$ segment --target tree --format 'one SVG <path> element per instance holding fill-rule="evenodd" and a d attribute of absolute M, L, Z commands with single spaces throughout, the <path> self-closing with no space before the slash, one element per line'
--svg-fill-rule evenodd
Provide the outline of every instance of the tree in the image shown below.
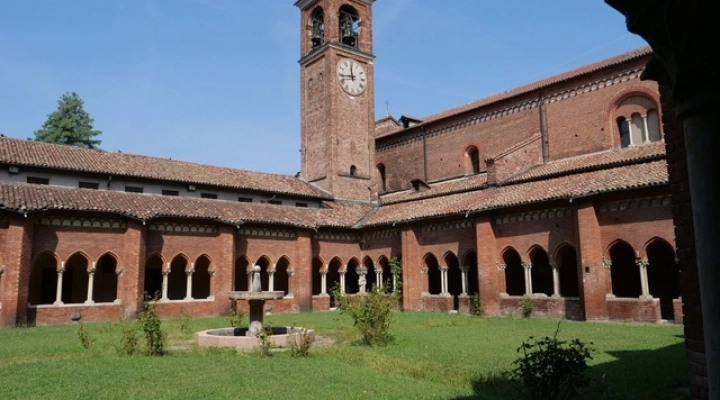
<path fill-rule="evenodd" d="M 35 131 L 35 137 L 36 141 L 55 143 L 89 148 L 93 149 L 98 147 L 102 141 L 92 138 L 101 134 L 100 130 L 94 130 L 92 124 L 94 121 L 83 108 L 83 101 L 75 92 L 63 94 L 58 102 L 58 109 L 52 113 L 48 115 L 48 119 L 39 130 Z"/>

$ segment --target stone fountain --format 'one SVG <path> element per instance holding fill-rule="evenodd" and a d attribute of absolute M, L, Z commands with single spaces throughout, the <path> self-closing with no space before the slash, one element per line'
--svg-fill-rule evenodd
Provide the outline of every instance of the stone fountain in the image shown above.
<path fill-rule="evenodd" d="M 284 291 L 262 291 L 261 285 L 260 266 L 255 265 L 252 270 L 251 291 L 231 291 L 228 296 L 230 300 L 236 301 L 240 300 L 249 302 L 249 324 L 247 328 L 224 328 L 207 330 L 195 333 L 195 339 L 198 346 L 203 347 L 233 347 L 240 350 L 256 348 L 260 344 L 257 335 L 263 331 L 264 307 L 265 300 L 281 299 L 284 295 Z M 287 347 L 293 341 L 299 345 L 301 340 L 306 340 L 301 336 L 306 335 L 308 340 L 314 340 L 315 334 L 314 330 L 297 327 L 271 327 L 269 341 L 276 347 Z"/>

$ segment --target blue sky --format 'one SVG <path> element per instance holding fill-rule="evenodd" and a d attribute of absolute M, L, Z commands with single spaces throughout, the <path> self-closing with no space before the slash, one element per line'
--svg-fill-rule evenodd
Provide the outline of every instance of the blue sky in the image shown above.
<path fill-rule="evenodd" d="M 64 92 L 78 92 L 101 134 L 101 149 L 291 175 L 300 168 L 299 10 L 288 0 L 0 0 L 0 132 L 10 137 L 31 138 L 54 109 Z M 641 38 L 626 31 L 624 17 L 600 0 L 378 0 L 374 6 L 374 33 L 376 117 L 406 115 L 423 117 L 647 45 Z"/>

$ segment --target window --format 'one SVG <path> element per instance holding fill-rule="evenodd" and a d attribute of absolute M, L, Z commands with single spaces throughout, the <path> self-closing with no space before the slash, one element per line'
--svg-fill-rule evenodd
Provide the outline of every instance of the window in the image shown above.
<path fill-rule="evenodd" d="M 339 24 L 340 40 L 342 44 L 352 47 L 358 47 L 358 40 L 360 29 L 359 22 L 360 24 L 360 19 L 356 10 L 349 6 L 345 5 L 340 8 L 339 17 Z"/>
<path fill-rule="evenodd" d="M 466 174 L 470 175 L 471 174 L 480 174 L 480 165 L 479 152 L 476 146 L 471 146 L 467 148 L 466 153 L 467 158 L 466 163 Z"/>
<path fill-rule="evenodd" d="M 659 117 L 657 100 L 641 93 L 636 93 L 624 98 L 618 103 L 614 112 L 614 117 L 616 124 L 615 133 L 616 137 L 613 142 L 618 143 L 621 148 L 643 145 L 644 144 L 662 141 L 662 134 Z"/>
<path fill-rule="evenodd" d="M 350 176 L 356 176 L 357 170 L 356 166 L 355 165 L 351 165 L 350 170 Z"/>
<path fill-rule="evenodd" d="M 162 193 L 163 196 L 179 196 L 179 191 L 177 190 L 169 190 L 163 189 L 161 193 Z"/>
<path fill-rule="evenodd" d="M 386 170 L 384 164 L 381 163 L 377 165 L 378 176 L 379 180 L 379 191 L 381 192 L 385 192 L 386 190 Z"/>
<path fill-rule="evenodd" d="M 94 182 L 84 182 L 80 181 L 78 185 L 79 188 L 89 189 L 93 189 L 95 190 L 99 189 L 99 184 Z"/>
<path fill-rule="evenodd" d="M 28 176 L 27 179 L 27 183 L 35 184 L 48 185 L 49 183 L 49 178 L 45 178 Z"/>
<path fill-rule="evenodd" d="M 241 202 L 245 202 L 249 203 L 253 202 L 253 200 L 252 198 L 242 197 L 238 197 L 238 201 Z"/>
<path fill-rule="evenodd" d="M 218 195 L 213 193 L 201 193 L 201 198 L 208 199 L 217 199 L 218 197 Z"/>
<path fill-rule="evenodd" d="M 302 208 L 306 208 L 308 207 L 308 203 L 300 202 L 296 202 L 295 206 L 298 207 Z"/>
<path fill-rule="evenodd" d="M 143 193 L 144 191 L 142 187 L 132 186 L 125 186 L 125 192 L 138 193 Z"/>
<path fill-rule="evenodd" d="M 325 31 L 324 22 L 324 14 L 322 8 L 318 8 L 313 11 L 310 23 L 308 27 L 310 35 L 311 41 L 311 49 L 315 49 L 321 46 L 324 42 L 324 35 Z"/>

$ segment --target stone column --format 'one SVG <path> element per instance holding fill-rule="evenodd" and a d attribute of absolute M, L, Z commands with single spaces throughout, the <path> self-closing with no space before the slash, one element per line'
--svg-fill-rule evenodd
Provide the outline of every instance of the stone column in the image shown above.
<path fill-rule="evenodd" d="M 377 288 L 381 290 L 384 286 L 384 282 L 382 280 L 382 270 L 378 271 L 375 271 L 376 278 L 376 282 Z"/>
<path fill-rule="evenodd" d="M 559 271 L 560 265 L 557 263 L 550 263 L 550 266 L 552 270 L 553 282 L 553 297 L 561 297 L 560 294 L 560 284 Z"/>
<path fill-rule="evenodd" d="M 191 269 L 187 271 L 186 272 L 186 293 L 185 300 L 192 300 L 192 277 L 195 271 L 194 268 L 194 263 L 191 263 Z"/>
<path fill-rule="evenodd" d="M 268 290 L 270 291 L 274 291 L 274 277 L 276 270 L 276 264 L 273 264 L 272 269 L 269 270 L 268 273 L 269 274 L 268 281 L 269 286 Z"/>
<path fill-rule="evenodd" d="M 448 273 L 448 266 L 440 266 L 441 278 L 441 294 L 445 294 L 448 293 L 448 284 L 447 279 Z"/>
<path fill-rule="evenodd" d="M 532 295 L 533 293 L 532 282 L 532 277 L 531 273 L 532 265 L 531 263 L 522 263 L 522 267 L 524 268 L 525 286 L 525 294 L 528 295 Z"/>
<path fill-rule="evenodd" d="M 366 288 L 367 282 L 366 277 L 367 271 L 360 271 L 359 276 L 359 292 L 362 293 L 366 293 Z"/>
<path fill-rule="evenodd" d="M 341 273 L 340 274 L 340 290 L 343 295 L 346 291 L 345 282 L 346 269 L 344 269 L 348 267 L 346 265 L 345 267 Z"/>
<path fill-rule="evenodd" d="M 63 276 L 64 270 L 65 272 L 65 268 L 64 266 L 65 262 L 61 262 L 61 267 L 57 271 L 57 275 L 58 275 L 57 279 L 56 292 L 56 299 L 54 303 L 56 305 L 63 305 L 62 298 Z"/>
<path fill-rule="evenodd" d="M 92 304 L 94 303 L 93 299 L 94 283 L 94 276 L 96 272 L 96 263 L 92 261 L 92 265 L 90 269 L 89 271 L 88 269 L 88 283 L 87 298 L 85 302 L 85 304 Z"/>
<path fill-rule="evenodd" d="M 461 274 L 462 295 L 467 295 L 468 280 L 467 275 L 469 267 L 465 265 L 461 265 L 463 266 L 460 266 Z"/>
<path fill-rule="evenodd" d="M 650 140 L 649 135 L 648 123 L 647 119 L 647 115 L 643 115 L 642 117 L 643 119 L 643 129 L 644 127 L 643 142 L 645 143 L 649 143 Z"/>
<path fill-rule="evenodd" d="M 648 281 L 647 268 L 649 264 L 648 260 L 641 260 L 639 257 L 636 261 L 636 265 L 637 265 L 639 269 L 641 289 L 641 294 L 640 299 L 651 299 L 652 297 L 649 292 L 649 286 Z"/>
<path fill-rule="evenodd" d="M 168 280 L 170 272 L 170 264 L 168 261 L 166 269 L 162 271 L 162 284 L 161 301 L 167 301 L 168 299 Z"/>
<path fill-rule="evenodd" d="M 326 269 L 320 272 L 321 274 L 321 294 L 326 295 L 327 295 L 327 267 L 326 265 Z"/>

